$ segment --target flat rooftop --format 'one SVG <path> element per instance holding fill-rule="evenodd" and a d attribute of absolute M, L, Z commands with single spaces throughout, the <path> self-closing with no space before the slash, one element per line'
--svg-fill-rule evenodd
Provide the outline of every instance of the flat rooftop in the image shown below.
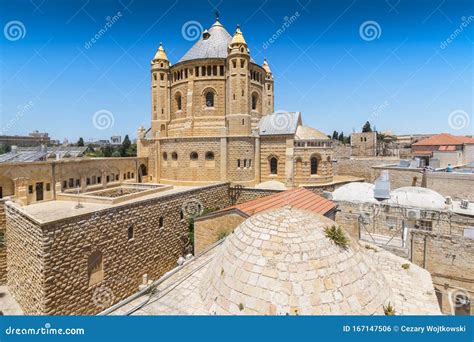
<path fill-rule="evenodd" d="M 202 186 L 178 186 L 168 187 L 162 191 L 148 194 L 115 204 L 98 203 L 79 201 L 81 207 L 77 208 L 78 202 L 77 200 L 55 200 L 42 202 L 23 206 L 15 202 L 9 202 L 11 206 L 15 207 L 27 215 L 41 224 L 90 213 L 109 208 L 117 207 L 128 204 L 148 200 L 154 198 L 158 198 L 195 189 L 203 188 L 214 185 L 218 183 Z"/>

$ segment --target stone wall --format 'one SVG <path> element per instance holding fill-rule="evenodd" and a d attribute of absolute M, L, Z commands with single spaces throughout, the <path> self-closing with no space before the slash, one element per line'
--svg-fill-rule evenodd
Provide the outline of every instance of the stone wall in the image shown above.
<path fill-rule="evenodd" d="M 140 165 L 143 164 L 148 168 L 148 162 L 146 158 L 86 158 L 69 160 L 16 163 L 4 163 L 0 164 L 0 187 L 2 188 L 3 196 L 21 195 L 21 199 L 25 204 L 29 204 L 37 202 L 37 184 L 42 182 L 43 190 L 43 200 L 50 200 L 54 199 L 55 183 L 61 183 L 62 189 L 75 188 L 80 183 L 81 188 L 102 184 L 105 185 L 108 176 L 111 182 L 111 175 L 119 176 L 119 181 L 133 180 L 137 181 L 138 179 Z M 17 194 L 22 187 L 23 194 Z"/>
<path fill-rule="evenodd" d="M 253 200 L 271 195 L 283 191 L 281 190 L 260 189 L 252 188 L 234 188 L 234 194 L 235 195 L 231 196 L 231 201 L 233 201 L 232 205 L 244 203 Z M 236 197 L 233 200 L 232 197 Z"/>
<path fill-rule="evenodd" d="M 333 165 L 333 171 L 334 175 L 347 175 L 364 178 L 368 182 L 373 182 L 377 177 L 375 172 L 372 167 L 377 166 L 384 164 L 398 164 L 400 158 L 380 157 L 376 157 L 374 158 L 362 158 L 342 159 L 338 159 Z"/>
<path fill-rule="evenodd" d="M 411 261 L 416 264 L 426 269 L 431 273 L 436 290 L 437 290 L 443 313 L 448 314 L 455 314 L 454 296 L 458 294 L 469 297 L 471 314 L 474 314 L 474 241 L 460 237 L 450 236 L 444 236 L 420 232 L 412 232 L 412 246 Z"/>
<path fill-rule="evenodd" d="M 5 205 L 3 200 L 0 200 L 0 285 L 5 284 L 7 279 L 7 274 L 6 245 L 5 236 L 6 226 Z"/>
<path fill-rule="evenodd" d="M 365 132 L 361 133 L 351 133 L 351 156 L 368 157 L 375 157 L 377 154 L 377 132 Z"/>
<path fill-rule="evenodd" d="M 194 221 L 195 250 L 195 254 L 199 253 L 220 239 L 229 234 L 241 223 L 245 220 L 245 217 L 236 213 L 230 212 L 225 213 L 219 213 L 206 215 L 206 217 L 198 218 Z"/>
<path fill-rule="evenodd" d="M 11 205 L 7 206 L 8 262 L 8 287 L 26 314 L 51 314 L 56 315 L 79 314 L 95 314 L 136 292 L 144 274 L 148 275 L 149 279 L 155 280 L 176 266 L 177 259 L 184 254 L 188 238 L 189 226 L 187 217 L 181 217 L 181 211 L 186 209 L 188 203 L 199 201 L 207 208 L 222 208 L 230 205 L 228 198 L 228 183 L 221 183 L 216 185 L 208 186 L 109 208 L 91 213 L 43 224 L 39 224 Z M 89 258 L 98 252 L 102 253 L 103 280 L 91 286 L 88 266 Z M 164 218 L 162 228 L 160 224 L 160 217 Z M 130 239 L 130 229 L 134 232 Z"/>

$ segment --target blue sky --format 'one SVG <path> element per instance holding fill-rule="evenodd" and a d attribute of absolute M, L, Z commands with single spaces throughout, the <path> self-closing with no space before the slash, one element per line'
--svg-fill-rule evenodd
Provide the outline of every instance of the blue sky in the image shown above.
<path fill-rule="evenodd" d="M 66 1 L 52 0 L 1 0 L 0 17 L 3 34 L 0 38 L 0 131 L 6 134 L 25 134 L 36 129 L 49 132 L 55 139 L 107 138 L 115 134 L 129 134 L 133 136 L 140 125 L 148 126 L 150 119 L 149 64 L 161 40 L 171 61 L 176 62 L 195 42 L 183 38 L 182 27 L 191 21 L 197 21 L 204 29 L 213 24 L 215 10 L 219 9 L 221 21 L 231 34 L 239 23 L 255 60 L 260 63 L 267 57 L 275 77 L 275 110 L 302 111 L 304 123 L 331 134 L 334 129 L 348 133 L 359 130 L 367 119 L 381 131 L 389 130 L 398 134 L 410 133 L 449 132 L 455 134 L 473 134 L 473 72 L 474 12 L 472 0 L 339 0 L 327 1 L 305 0 L 291 1 L 273 0 L 207 1 L 161 0 L 156 2 L 141 0 Z M 114 120 L 103 131 L 93 125 L 93 116 L 99 111 L 110 112 Z M 86 44 L 116 15 L 116 20 L 98 40 L 86 49 Z M 290 21 L 283 33 L 277 31 Z"/>

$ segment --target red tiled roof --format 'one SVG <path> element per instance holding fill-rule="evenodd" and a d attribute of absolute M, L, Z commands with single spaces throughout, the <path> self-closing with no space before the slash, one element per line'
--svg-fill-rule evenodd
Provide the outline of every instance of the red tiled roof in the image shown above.
<path fill-rule="evenodd" d="M 412 144 L 412 146 L 430 146 L 451 145 L 474 144 L 474 139 L 464 136 L 454 136 L 450 134 L 446 133 L 435 135 Z"/>
<path fill-rule="evenodd" d="M 292 189 L 243 203 L 226 209 L 227 210 L 233 208 L 237 209 L 250 216 L 262 211 L 270 209 L 275 209 L 287 206 L 289 206 L 310 211 L 324 215 L 337 206 L 332 202 L 313 192 L 302 187 Z"/>

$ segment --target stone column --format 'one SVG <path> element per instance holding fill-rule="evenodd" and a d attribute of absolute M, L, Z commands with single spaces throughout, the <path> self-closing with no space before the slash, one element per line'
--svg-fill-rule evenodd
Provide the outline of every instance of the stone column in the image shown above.
<path fill-rule="evenodd" d="M 227 137 L 221 137 L 220 140 L 220 180 L 223 181 L 227 181 L 228 177 L 227 176 Z"/>
<path fill-rule="evenodd" d="M 293 137 L 291 138 L 287 138 L 286 141 L 285 162 L 285 186 L 288 187 L 293 187 L 294 185 L 294 141 Z"/>
<path fill-rule="evenodd" d="M 254 163 L 255 173 L 255 184 L 257 184 L 261 182 L 261 158 L 260 154 L 261 150 L 260 143 L 260 138 L 258 135 L 255 139 L 255 154 L 254 152 L 255 159 Z"/>

